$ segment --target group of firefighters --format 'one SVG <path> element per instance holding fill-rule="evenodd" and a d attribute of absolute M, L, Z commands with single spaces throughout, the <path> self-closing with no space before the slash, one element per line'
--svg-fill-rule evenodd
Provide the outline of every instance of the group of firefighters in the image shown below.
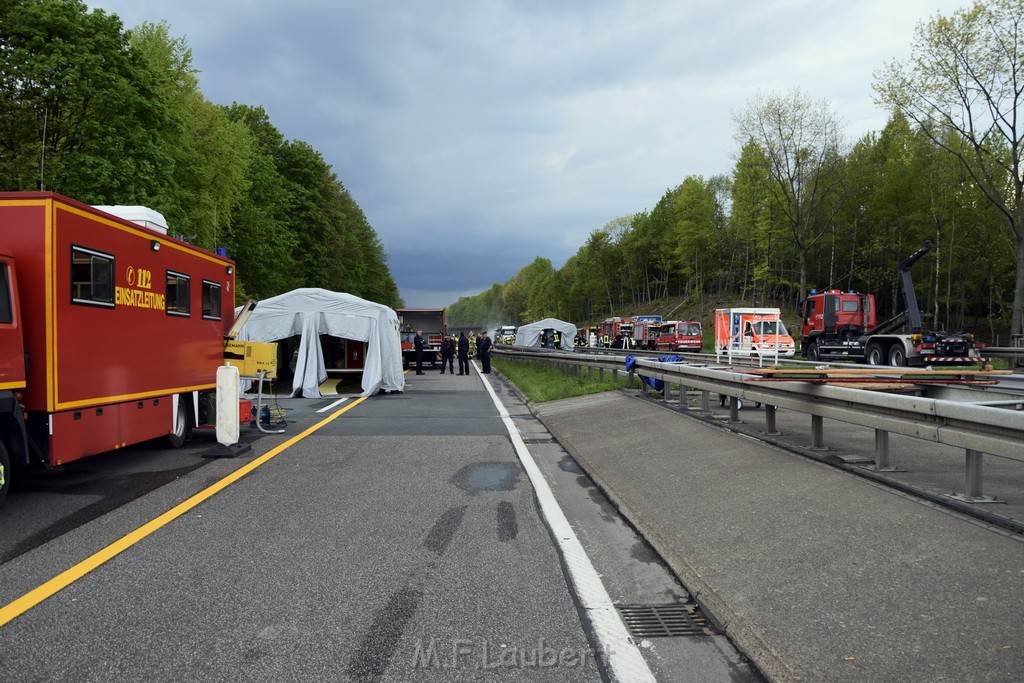
<path fill-rule="evenodd" d="M 453 335 L 444 336 L 440 345 L 441 367 L 441 374 L 445 373 L 446 369 L 452 374 L 456 374 L 454 370 L 454 359 L 457 354 L 459 361 L 459 370 L 458 375 L 469 375 L 469 360 L 470 354 L 481 361 L 482 368 L 481 373 L 490 374 L 490 351 L 492 343 L 485 330 L 478 336 L 474 331 L 467 337 L 465 332 L 460 332 L 458 339 Z M 417 353 L 417 374 L 422 374 L 422 360 L 423 342 L 422 332 L 417 332 L 415 346 Z"/>

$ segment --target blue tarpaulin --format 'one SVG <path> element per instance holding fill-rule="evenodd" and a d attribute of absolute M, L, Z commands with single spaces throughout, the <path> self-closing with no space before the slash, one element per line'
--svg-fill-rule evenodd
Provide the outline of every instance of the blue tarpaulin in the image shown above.
<path fill-rule="evenodd" d="M 642 375 L 637 374 L 641 381 L 649 386 L 656 391 L 662 391 L 664 387 L 664 380 L 655 379 Z M 684 359 L 678 356 L 670 355 L 665 355 L 657 358 L 656 361 L 669 363 L 674 362 L 682 362 Z M 637 358 L 633 356 L 627 355 L 625 362 L 627 372 L 632 370 L 636 366 Z"/>

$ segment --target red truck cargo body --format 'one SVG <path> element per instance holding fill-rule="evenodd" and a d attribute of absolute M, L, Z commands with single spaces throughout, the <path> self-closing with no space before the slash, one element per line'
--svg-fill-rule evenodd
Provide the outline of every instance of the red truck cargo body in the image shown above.
<path fill-rule="evenodd" d="M 447 334 L 445 308 L 401 308 L 396 310 L 400 324 L 400 342 L 403 358 L 403 365 L 406 369 L 415 363 L 414 339 L 417 330 L 422 330 L 425 340 L 423 360 L 434 365 L 440 360 L 440 346 L 443 339 Z"/>
<path fill-rule="evenodd" d="M 215 388 L 216 368 L 224 362 L 224 336 L 230 326 L 234 303 L 234 267 L 231 260 L 52 193 L 0 193 L 0 250 L 13 256 L 17 273 L 28 374 L 22 402 L 30 417 L 30 431 L 37 441 L 48 438 L 48 464 L 53 465 L 171 433 L 175 417 L 176 397 Z M 43 419 L 50 435 L 41 434 Z"/>

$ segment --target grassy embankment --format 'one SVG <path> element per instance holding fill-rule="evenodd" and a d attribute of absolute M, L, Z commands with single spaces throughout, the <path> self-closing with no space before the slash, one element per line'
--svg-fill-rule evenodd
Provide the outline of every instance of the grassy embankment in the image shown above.
<path fill-rule="evenodd" d="M 592 381 L 588 380 L 585 372 L 580 376 L 566 376 L 556 369 L 539 362 L 504 358 L 493 356 L 492 365 L 521 390 L 532 402 L 542 402 L 627 388 L 639 389 L 641 383 L 636 378 L 630 383 L 628 374 L 623 367 L 617 380 L 613 380 L 609 372 L 604 372 L 604 380 L 598 380 L 596 372 Z"/>

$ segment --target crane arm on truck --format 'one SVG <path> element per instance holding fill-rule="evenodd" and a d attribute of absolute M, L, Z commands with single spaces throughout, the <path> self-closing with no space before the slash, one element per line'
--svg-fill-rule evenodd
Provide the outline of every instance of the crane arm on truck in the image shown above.
<path fill-rule="evenodd" d="M 923 328 L 921 313 L 917 301 L 910 270 L 912 266 L 931 250 L 932 246 L 931 242 L 926 240 L 923 247 L 899 263 L 899 278 L 905 306 L 905 311 L 911 334 L 916 334 L 921 332 Z"/>

